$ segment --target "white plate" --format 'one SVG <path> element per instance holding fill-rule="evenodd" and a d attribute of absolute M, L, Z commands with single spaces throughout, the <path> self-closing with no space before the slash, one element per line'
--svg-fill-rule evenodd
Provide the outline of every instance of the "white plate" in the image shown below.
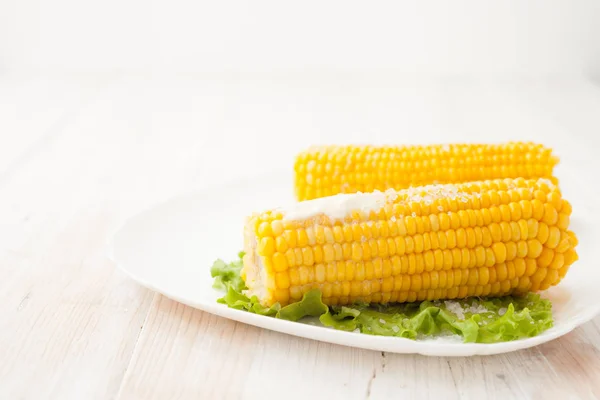
<path fill-rule="evenodd" d="M 117 265 L 139 283 L 184 304 L 227 318 L 264 328 L 302 337 L 354 347 L 399 353 L 415 353 L 440 356 L 464 356 L 502 353 L 535 346 L 563 335 L 597 315 L 600 309 L 597 292 L 600 287 L 600 271 L 593 255 L 593 245 L 598 242 L 598 221 L 591 215 L 581 215 L 574 206 L 572 227 L 578 235 L 580 242 L 578 249 L 580 260 L 573 265 L 566 278 L 560 285 L 543 294 L 553 302 L 555 326 L 537 337 L 517 341 L 493 344 L 465 344 L 443 340 L 415 341 L 401 338 L 373 336 L 340 331 L 322 327 L 270 318 L 232 309 L 215 302 L 222 294 L 213 289 L 209 270 L 214 260 L 220 258 L 231 261 L 242 247 L 242 232 L 244 217 L 250 213 L 293 202 L 290 177 L 262 176 L 241 182 L 233 182 L 169 200 L 128 220 L 116 233 L 109 247 L 110 256 Z"/>

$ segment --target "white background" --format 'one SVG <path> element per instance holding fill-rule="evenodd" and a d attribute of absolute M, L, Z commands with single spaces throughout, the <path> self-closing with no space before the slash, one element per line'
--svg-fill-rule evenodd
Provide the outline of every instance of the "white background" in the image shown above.
<path fill-rule="evenodd" d="M 69 0 L 1 0 L 0 5 L 0 66 L 4 71 L 71 72 L 187 73 L 235 71 L 291 71 L 356 70 L 378 73 L 430 75 L 520 75 L 535 76 L 552 74 L 597 75 L 600 70 L 600 2 L 593 0 L 531 0 L 483 1 L 479 0 L 371 1 L 291 1 L 119 0 L 91 1 Z"/>

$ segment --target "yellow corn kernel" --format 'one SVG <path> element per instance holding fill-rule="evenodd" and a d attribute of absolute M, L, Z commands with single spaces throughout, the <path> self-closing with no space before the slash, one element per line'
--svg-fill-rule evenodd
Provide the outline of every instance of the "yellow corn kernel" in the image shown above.
<path fill-rule="evenodd" d="M 453 229 L 446 231 L 447 247 L 447 248 L 452 249 L 454 249 L 456 246 L 456 237 L 455 230 Z"/>
<path fill-rule="evenodd" d="M 555 226 L 559 228 L 559 229 L 564 230 L 568 229 L 568 227 L 570 223 L 570 216 L 564 213 L 560 213 L 558 216 L 558 220 Z"/>
<path fill-rule="evenodd" d="M 547 273 L 547 269 L 545 268 L 538 268 L 535 273 L 530 277 L 531 281 L 535 283 L 538 283 L 542 282 L 545 277 Z"/>
<path fill-rule="evenodd" d="M 565 265 L 565 259 L 564 254 L 560 253 L 555 253 L 554 252 L 552 262 L 547 266 L 551 269 L 555 269 L 557 270 L 561 268 Z"/>
<path fill-rule="evenodd" d="M 260 241 L 258 247 L 258 254 L 262 256 L 269 257 L 273 255 L 275 251 L 275 242 L 273 238 L 274 237 L 263 237 Z"/>
<path fill-rule="evenodd" d="M 517 277 L 521 277 L 525 274 L 526 270 L 526 264 L 525 260 L 521 258 L 518 258 L 513 261 L 515 270 L 515 274 Z"/>
<path fill-rule="evenodd" d="M 297 246 L 301 248 L 306 247 L 308 244 L 308 237 L 306 231 L 303 229 L 298 229 L 296 232 L 297 242 Z"/>
<path fill-rule="evenodd" d="M 275 276 L 275 282 L 278 288 L 286 289 L 290 287 L 290 283 L 289 274 L 286 272 L 277 272 Z"/>
<path fill-rule="evenodd" d="M 274 295 L 275 301 L 281 303 L 286 304 L 289 302 L 290 298 L 290 291 L 282 288 L 280 289 L 276 289 Z M 302 295 L 300 295 L 295 299 L 300 299 Z"/>
<path fill-rule="evenodd" d="M 261 223 L 260 223 L 258 227 L 258 236 L 262 237 L 267 236 L 273 236 L 273 232 L 271 228 L 271 224 L 269 222 L 265 221 Z"/>
<path fill-rule="evenodd" d="M 541 244 L 546 244 L 544 243 L 548 240 L 549 234 L 549 229 L 548 225 L 542 222 L 539 225 L 538 231 L 537 238 Z"/>
<path fill-rule="evenodd" d="M 272 259 L 273 267 L 274 271 L 279 272 L 284 271 L 288 269 L 288 264 L 286 256 L 282 253 L 277 252 L 273 255 Z"/>
<path fill-rule="evenodd" d="M 506 260 L 512 260 L 516 258 L 518 249 L 517 244 L 514 242 L 507 242 L 506 244 L 505 242 L 506 252 Z"/>
<path fill-rule="evenodd" d="M 536 238 L 538 234 L 539 224 L 537 220 L 533 219 L 529 219 L 527 222 L 528 226 L 528 234 L 527 238 L 530 239 Z"/>
<path fill-rule="evenodd" d="M 468 278 L 467 285 L 472 287 L 473 286 L 477 284 L 479 280 L 479 269 L 475 268 L 471 269 L 466 271 L 468 271 Z"/>
<path fill-rule="evenodd" d="M 533 239 L 527 242 L 528 249 L 527 256 L 531 258 L 536 258 L 541 254 L 542 250 L 542 245 L 539 240 Z"/>
<path fill-rule="evenodd" d="M 576 252 L 572 249 L 570 249 L 565 252 L 564 253 L 564 264 L 566 265 L 570 265 L 574 262 L 578 260 L 578 256 Z"/>
<path fill-rule="evenodd" d="M 549 232 L 548 237 L 545 243 L 544 242 L 545 247 L 552 249 L 556 248 L 558 246 L 560 239 L 560 230 L 557 226 L 553 226 L 549 228 Z"/>
<path fill-rule="evenodd" d="M 482 267 L 478 269 L 479 281 L 478 283 L 481 285 L 485 285 L 489 282 L 490 276 L 489 272 L 489 268 L 485 267 Z"/>
<path fill-rule="evenodd" d="M 543 222 L 550 226 L 555 225 L 558 220 L 558 214 L 555 208 L 550 203 L 546 203 L 545 205 L 544 203 L 544 211 Z"/>
<path fill-rule="evenodd" d="M 314 258 L 313 251 L 309 248 L 303 248 L 301 249 L 302 253 L 302 264 L 309 266 L 313 265 L 314 263 Z"/>
<path fill-rule="evenodd" d="M 498 223 L 494 222 L 489 227 L 490 235 L 491 233 L 492 242 L 500 242 L 502 239 L 502 231 L 500 226 Z M 487 247 L 485 243 L 483 245 Z"/>
<path fill-rule="evenodd" d="M 544 205 L 541 201 L 537 199 L 533 199 L 531 202 L 532 208 L 532 216 L 535 220 L 540 221 L 543 216 L 544 212 Z"/>
<path fill-rule="evenodd" d="M 505 244 L 501 242 L 497 243 L 492 244 L 492 250 L 494 254 L 496 264 L 497 263 L 502 263 L 506 260 L 507 252 Z"/>

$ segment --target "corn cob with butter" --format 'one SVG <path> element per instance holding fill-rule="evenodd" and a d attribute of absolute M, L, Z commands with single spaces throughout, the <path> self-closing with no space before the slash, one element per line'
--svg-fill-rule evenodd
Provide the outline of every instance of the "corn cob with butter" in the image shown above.
<path fill-rule="evenodd" d="M 531 179 L 517 178 L 453 184 L 442 184 L 370 193 L 345 194 L 299 203 L 289 209 L 277 209 L 252 215 L 245 225 L 245 253 L 242 274 L 250 295 L 256 295 L 263 306 L 269 306 L 277 302 L 284 305 L 300 300 L 303 294 L 314 288 L 321 289 L 325 304 L 347 304 L 358 300 L 379 303 L 462 298 L 470 296 L 498 296 L 542 290 L 559 283 L 577 257 L 575 249 L 577 238 L 569 229 L 571 207 L 554 184 L 546 179 Z"/>
<path fill-rule="evenodd" d="M 313 147 L 299 154 L 295 162 L 295 190 L 297 199 L 301 201 L 343 193 L 382 191 L 392 188 L 398 190 L 408 187 L 438 183 L 453 183 L 503 178 L 553 178 L 553 168 L 558 161 L 549 148 L 533 143 L 506 143 L 504 144 L 461 144 L 414 146 L 327 146 Z"/>

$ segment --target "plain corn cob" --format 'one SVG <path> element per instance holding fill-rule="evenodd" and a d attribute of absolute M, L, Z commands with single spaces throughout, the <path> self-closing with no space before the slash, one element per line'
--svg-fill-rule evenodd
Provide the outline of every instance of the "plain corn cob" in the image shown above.
<path fill-rule="evenodd" d="M 507 143 L 503 144 L 465 144 L 410 146 L 329 146 L 313 147 L 299 154 L 295 162 L 295 190 L 297 199 L 301 201 L 343 193 L 368 192 L 392 188 L 397 190 L 409 187 L 437 183 L 452 183 L 503 178 L 552 178 L 554 166 L 559 162 L 550 149 L 539 144 L 529 143 Z"/>
<path fill-rule="evenodd" d="M 395 191 L 342 195 L 298 203 L 290 209 L 277 209 L 252 215 L 245 224 L 245 253 L 242 274 L 250 295 L 256 295 L 263 305 L 269 306 L 277 302 L 283 305 L 300 300 L 303 294 L 313 288 L 321 289 L 325 304 L 347 304 L 358 300 L 379 303 L 458 298 L 492 295 L 497 296 L 543 290 L 559 282 L 577 258 L 575 234 L 568 230 L 571 208 L 556 186 L 546 179 L 532 180 L 517 178 L 448 185 L 432 185 Z"/>

